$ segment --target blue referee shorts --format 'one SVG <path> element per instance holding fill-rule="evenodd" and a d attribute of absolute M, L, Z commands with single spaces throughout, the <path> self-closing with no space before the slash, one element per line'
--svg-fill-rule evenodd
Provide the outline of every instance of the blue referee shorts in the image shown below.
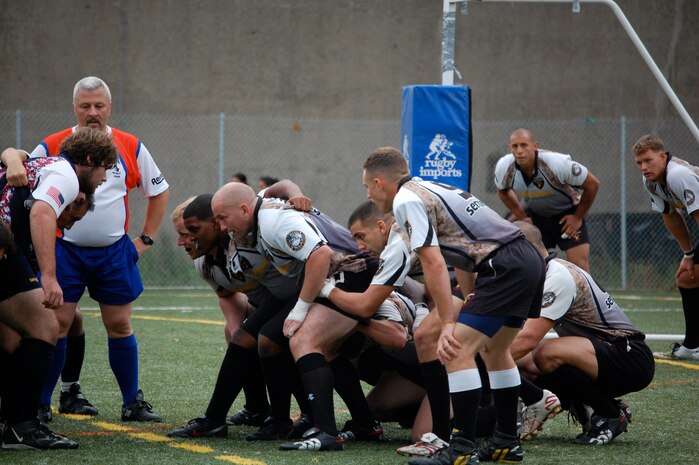
<path fill-rule="evenodd" d="M 78 302 L 82 296 L 86 287 L 89 292 L 89 296 L 98 302 L 110 305 L 124 305 L 132 302 L 143 292 L 143 285 L 137 265 L 138 253 L 136 249 L 128 235 L 124 236 L 113 244 L 103 247 L 81 247 L 60 239 L 56 243 L 57 271 L 57 277 L 64 294 L 64 302 Z"/>

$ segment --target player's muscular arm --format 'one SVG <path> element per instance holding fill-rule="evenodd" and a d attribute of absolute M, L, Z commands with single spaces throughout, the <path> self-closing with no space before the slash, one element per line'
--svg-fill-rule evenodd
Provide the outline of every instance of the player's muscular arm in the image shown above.
<path fill-rule="evenodd" d="M 500 190 L 497 191 L 498 196 L 502 202 L 510 211 L 514 215 L 515 219 L 525 221 L 531 223 L 531 218 L 529 218 L 519 202 L 516 195 L 514 191 L 510 189 L 504 191 Z"/>
<path fill-rule="evenodd" d="M 589 171 L 587 176 L 581 187 L 583 191 L 580 201 L 576 209 L 575 214 L 564 216 L 559 223 L 562 225 L 561 232 L 566 234 L 570 237 L 573 237 L 581 227 L 583 218 L 588 212 L 592 206 L 600 186 L 599 180 Z"/>
<path fill-rule="evenodd" d="M 296 306 L 292 309 L 284 323 L 283 331 L 287 337 L 291 337 L 301 325 L 312 303 L 315 299 L 325 283 L 326 278 L 329 271 L 330 262 L 333 252 L 329 246 L 323 245 L 311 253 L 307 259 L 304 269 L 304 282 Z"/>
<path fill-rule="evenodd" d="M 667 214 L 663 214 L 663 219 L 666 227 L 677 241 L 683 252 L 687 252 L 692 251 L 693 247 L 689 230 L 681 214 L 676 210 Z M 683 280 L 688 276 L 689 281 L 693 281 L 696 277 L 694 270 L 697 257 L 688 258 L 683 256 L 676 273 L 676 279 Z M 699 212 L 694 212 L 692 215 L 696 221 L 699 221 Z M 686 276 L 681 276 L 686 274 Z"/>
<path fill-rule="evenodd" d="M 510 351 L 514 360 L 518 360 L 525 356 L 533 350 L 545 336 L 548 331 L 554 327 L 555 322 L 543 317 L 527 319 L 524 326 L 515 338 L 510 347 Z"/>
<path fill-rule="evenodd" d="M 269 198 L 274 197 L 288 199 L 288 201 L 296 210 L 303 211 L 310 211 L 312 204 L 311 199 L 303 195 L 303 193 L 298 185 L 287 179 L 284 179 L 267 188 L 264 193 L 265 198 Z"/>
<path fill-rule="evenodd" d="M 372 316 L 383 302 L 388 298 L 393 290 L 393 286 L 371 285 L 363 293 L 356 293 L 346 292 L 335 287 L 330 293 L 328 298 L 336 305 L 347 312 L 360 317 L 368 318 Z"/>
<path fill-rule="evenodd" d="M 308 258 L 304 270 L 304 282 L 300 294 L 300 298 L 307 302 L 312 302 L 316 297 L 323 286 L 329 272 L 330 262 L 333 252 L 329 246 L 323 245 L 311 253 Z"/>
<path fill-rule="evenodd" d="M 55 212 L 49 204 L 38 199 L 33 205 L 30 212 L 30 226 L 32 242 L 37 258 L 41 274 L 41 284 L 44 291 L 44 300 L 42 303 L 48 308 L 55 309 L 63 304 L 63 296 L 62 291 L 56 277 L 56 259 L 55 252 L 56 230 L 57 229 Z"/>
<path fill-rule="evenodd" d="M 28 154 L 24 151 L 9 147 L 0 154 L 0 159 L 7 168 L 6 173 L 6 177 L 10 185 L 14 187 L 24 186 L 28 184 L 28 180 L 25 168 L 24 167 L 23 162 L 28 159 Z"/>
<path fill-rule="evenodd" d="M 676 240 L 683 251 L 688 251 L 692 249 L 691 237 L 687 226 L 683 218 L 680 213 L 676 211 L 672 211 L 671 213 L 663 214 L 663 220 L 667 228 Z"/>
<path fill-rule="evenodd" d="M 145 234 L 151 237 L 155 237 L 162 221 L 162 219 L 166 211 L 170 193 L 168 188 L 168 190 L 147 199 L 146 216 L 143 227 L 141 231 Z M 140 240 L 140 238 L 134 239 L 134 244 L 140 256 L 150 248 Z"/>

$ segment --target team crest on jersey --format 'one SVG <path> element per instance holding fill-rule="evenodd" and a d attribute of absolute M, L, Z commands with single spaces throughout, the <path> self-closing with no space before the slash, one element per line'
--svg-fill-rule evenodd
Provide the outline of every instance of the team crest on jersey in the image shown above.
<path fill-rule="evenodd" d="M 542 189 L 544 185 L 544 180 L 541 178 L 537 178 L 533 180 L 533 183 L 538 189 Z"/>
<path fill-rule="evenodd" d="M 579 164 L 575 163 L 573 163 L 572 166 L 572 173 L 574 176 L 578 176 L 581 174 L 582 170 L 581 166 Z"/>
<path fill-rule="evenodd" d="M 688 206 L 692 206 L 695 201 L 695 193 L 689 190 L 685 190 L 684 193 L 685 204 Z"/>
<path fill-rule="evenodd" d="M 404 225 L 404 228 L 410 238 L 411 234 L 412 236 L 412 227 L 411 225 L 407 220 Z"/>
<path fill-rule="evenodd" d="M 249 260 L 246 258 L 242 256 L 240 256 L 240 266 L 242 270 L 247 270 L 252 268 L 252 266 Z"/>
<path fill-rule="evenodd" d="M 305 234 L 301 231 L 295 230 L 288 233 L 285 240 L 287 245 L 291 250 L 296 251 L 303 249 L 306 241 Z"/>
<path fill-rule="evenodd" d="M 543 294 L 542 301 L 542 308 L 546 308 L 552 306 L 555 301 L 556 297 L 555 293 L 551 292 L 547 292 Z"/>
<path fill-rule="evenodd" d="M 115 163 L 112 169 L 112 174 L 114 178 L 120 178 L 121 176 L 120 164 L 117 160 L 117 163 Z"/>

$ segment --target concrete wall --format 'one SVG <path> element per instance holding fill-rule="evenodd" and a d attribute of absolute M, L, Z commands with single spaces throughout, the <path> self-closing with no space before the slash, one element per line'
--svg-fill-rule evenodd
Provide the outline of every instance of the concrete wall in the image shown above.
<path fill-rule="evenodd" d="M 72 85 L 81 77 L 92 74 L 102 77 L 112 86 L 116 113 L 216 113 L 300 117 L 345 118 L 397 118 L 400 113 L 400 86 L 410 84 L 440 83 L 441 0 L 119 0 L 109 1 L 87 0 L 3 0 L 0 21 L 0 110 L 62 111 L 69 107 Z M 617 117 L 621 115 L 664 118 L 677 116 L 608 6 L 583 3 L 580 14 L 572 14 L 570 4 L 469 3 L 468 16 L 457 15 L 456 65 L 465 83 L 474 89 L 474 120 L 536 120 Z M 692 22 L 699 17 L 698 0 L 617 0 L 692 116 L 699 115 L 699 31 Z"/>

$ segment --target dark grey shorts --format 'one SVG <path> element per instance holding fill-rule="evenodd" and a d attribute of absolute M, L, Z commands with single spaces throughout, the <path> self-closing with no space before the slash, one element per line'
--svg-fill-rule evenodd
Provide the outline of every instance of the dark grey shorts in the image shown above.
<path fill-rule="evenodd" d="M 545 277 L 545 265 L 543 259 L 534 246 L 524 239 L 519 238 L 501 247 L 489 258 L 480 264 L 476 270 L 478 274 L 475 285 L 475 289 L 470 293 L 461 309 L 461 313 L 468 313 L 495 316 L 507 316 L 525 319 L 538 317 L 540 313 Z"/>

